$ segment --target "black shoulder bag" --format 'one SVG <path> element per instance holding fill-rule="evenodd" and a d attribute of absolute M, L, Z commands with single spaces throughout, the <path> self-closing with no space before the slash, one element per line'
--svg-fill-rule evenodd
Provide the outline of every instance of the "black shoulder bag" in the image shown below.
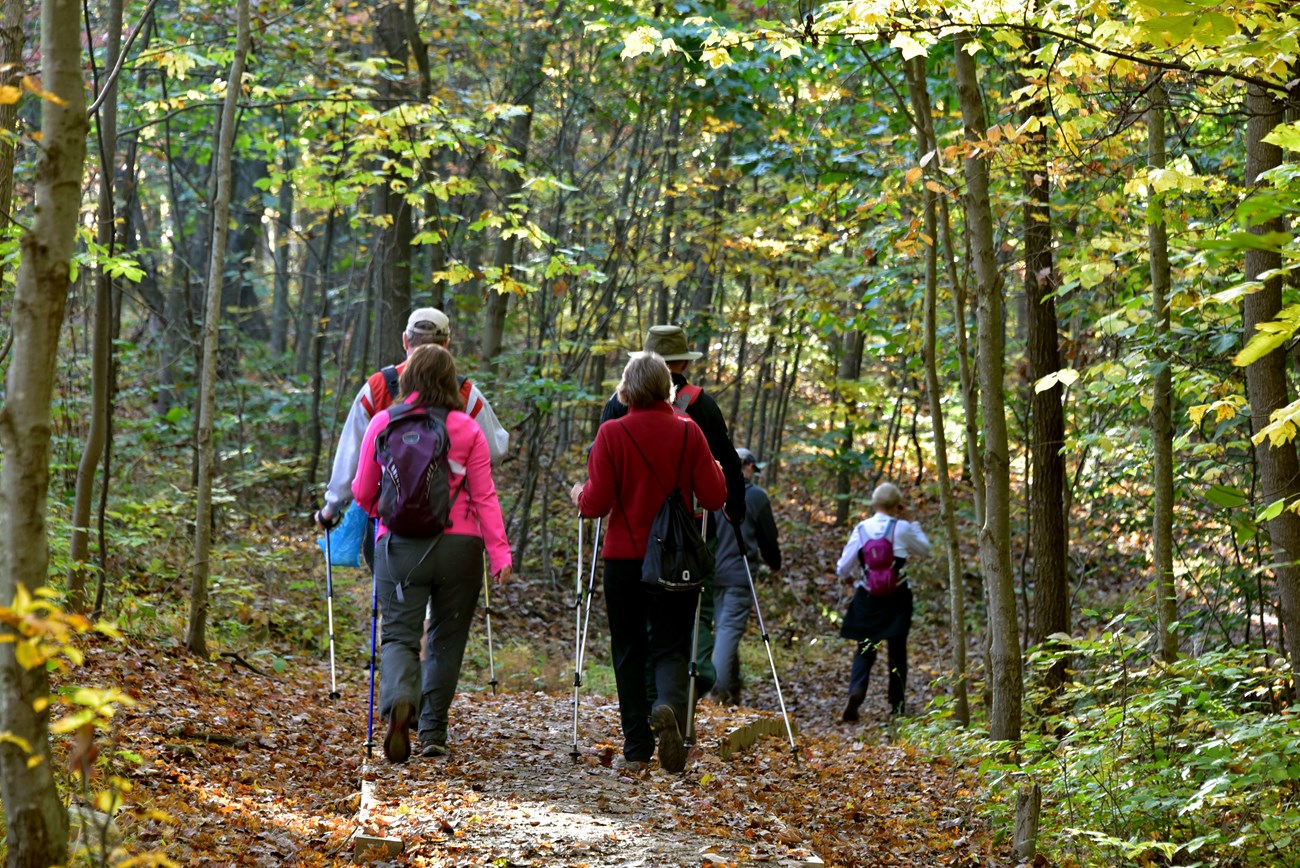
<path fill-rule="evenodd" d="M 672 490 L 663 501 L 650 527 L 642 569 L 642 582 L 664 591 L 697 591 L 708 573 L 714 569 L 714 555 L 709 550 L 692 515 L 685 505 L 680 487 L 680 472 L 688 444 L 688 431 L 683 423 L 683 445 Z M 620 422 L 631 442 L 653 475 L 655 470 L 627 428 Z"/>

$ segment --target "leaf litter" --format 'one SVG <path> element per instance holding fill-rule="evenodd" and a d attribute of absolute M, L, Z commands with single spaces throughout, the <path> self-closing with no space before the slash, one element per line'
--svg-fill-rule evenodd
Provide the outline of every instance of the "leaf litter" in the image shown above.
<path fill-rule="evenodd" d="M 972 770 L 893 741 L 878 672 L 859 724 L 839 724 L 848 643 L 826 636 L 807 638 L 842 593 L 825 570 L 838 552 L 841 531 L 811 522 L 790 542 L 781 619 L 769 625 L 786 705 L 796 728 L 797 763 L 781 725 L 724 760 L 719 747 L 734 729 L 782 718 L 770 672 L 746 662 L 750 707 L 728 708 L 702 699 L 697 720 L 700 737 L 683 775 L 668 775 L 654 763 L 640 773 L 621 768 L 617 699 L 584 693 L 580 701 L 579 757 L 572 758 L 572 692 L 508 689 L 494 696 L 466 673 L 451 713 L 450 756 L 390 765 L 381 758 L 384 722 L 375 717 L 373 759 L 366 760 L 368 673 L 355 656 L 340 653 L 339 698 L 331 701 L 328 660 L 292 657 L 283 674 L 258 674 L 232 661 L 197 662 L 177 650 L 104 642 L 90 646 L 77 682 L 118 685 L 139 704 L 119 709 L 100 755 L 101 768 L 130 782 L 131 791 L 117 821 L 134 850 L 161 852 L 180 865 L 352 865 L 355 835 L 402 839 L 403 853 L 374 859 L 375 865 L 612 868 L 673 865 L 1003 865 L 1013 860 L 973 810 L 981 797 Z M 572 673 L 572 642 L 563 605 L 546 606 L 520 580 L 494 596 L 493 628 L 502 643 L 514 633 L 540 643 L 539 656 L 559 658 Z M 944 640 L 919 611 L 909 688 L 918 706 L 928 698 L 930 674 L 941 671 Z M 594 616 L 589 648 L 608 641 Z M 762 645 L 753 625 L 744 642 Z"/>

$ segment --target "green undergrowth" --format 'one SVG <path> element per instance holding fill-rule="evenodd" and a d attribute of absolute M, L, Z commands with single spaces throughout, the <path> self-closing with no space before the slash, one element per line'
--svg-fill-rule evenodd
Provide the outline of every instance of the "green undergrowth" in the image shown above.
<path fill-rule="evenodd" d="M 1042 788 L 1043 807 L 1038 846 L 1052 865 L 1163 865 L 1196 866 L 1300 865 L 1300 727 L 1290 699 L 1291 668 L 1273 652 L 1249 648 L 1226 648 L 1165 664 L 1155 661 L 1155 641 L 1143 619 L 1121 615 L 1105 626 L 1065 642 L 1072 679 L 1055 698 L 1040 689 L 1027 696 L 1023 744 L 991 743 L 979 729 L 953 730 L 951 708 L 941 701 L 909 730 L 909 737 L 938 752 L 957 755 L 977 766 L 988 789 L 987 814 L 1009 843 L 1015 820 L 1015 794 L 1023 784 L 1036 783 Z M 1034 651 L 1029 658 L 1034 675 L 1045 673 L 1057 655 Z"/>

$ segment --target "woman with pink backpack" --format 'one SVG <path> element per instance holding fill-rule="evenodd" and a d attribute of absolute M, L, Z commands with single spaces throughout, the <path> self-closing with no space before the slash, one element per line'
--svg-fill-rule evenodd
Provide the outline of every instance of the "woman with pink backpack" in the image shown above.
<path fill-rule="evenodd" d="M 837 564 L 837 574 L 844 579 L 855 579 L 855 593 L 841 627 L 841 636 L 856 642 L 850 677 L 848 700 L 841 719 L 845 722 L 857 722 L 879 645 L 886 643 L 889 663 L 888 696 L 891 714 L 898 715 L 905 713 L 905 687 L 907 672 L 906 644 L 913 613 L 913 595 L 905 574 L 907 560 L 913 556 L 924 557 L 930 553 L 930 543 L 919 524 L 903 518 L 903 495 L 893 483 L 883 483 L 873 491 L 871 503 L 874 513 L 855 527 Z"/>

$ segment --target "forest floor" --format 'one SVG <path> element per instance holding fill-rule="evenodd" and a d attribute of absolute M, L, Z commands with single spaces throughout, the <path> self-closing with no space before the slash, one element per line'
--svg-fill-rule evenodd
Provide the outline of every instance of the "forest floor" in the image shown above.
<path fill-rule="evenodd" d="M 743 645 L 748 685 L 744 707 L 728 708 L 703 700 L 698 719 L 699 740 L 682 775 L 665 774 L 656 764 L 635 775 L 619 768 L 620 729 L 609 677 L 599 672 L 608 641 L 597 595 L 588 647 L 594 664 L 579 706 L 578 758 L 573 749 L 573 611 L 563 592 L 518 577 L 492 602 L 499 693 L 487 689 L 480 621 L 452 712 L 451 756 L 392 765 L 382 760 L 383 721 L 375 719 L 373 759 L 367 757 L 369 586 L 356 571 L 336 571 L 337 699 L 332 698 L 328 657 L 228 655 L 208 663 L 169 647 L 105 641 L 90 646 L 76 683 L 116 686 L 136 701 L 115 716 L 110 743 L 101 744 L 100 778 L 109 773 L 130 782 L 131 791 L 117 821 L 131 853 L 159 853 L 181 865 L 343 865 L 352 863 L 358 835 L 401 839 L 404 851 L 372 864 L 427 866 L 545 866 L 804 865 L 1011 865 L 1009 850 L 977 818 L 978 789 L 971 769 L 917 750 L 888 725 L 883 681 L 878 672 L 859 724 L 839 723 L 849 659 L 847 645 L 823 622 L 819 636 L 806 622 L 827 620 L 823 597 L 840 593 L 828 575 L 844 534 L 813 523 L 786 537 L 782 600 L 805 606 L 805 615 L 767 624 L 798 752 L 792 755 L 764 646 L 752 623 Z M 911 647 L 910 705 L 922 709 L 946 660 L 937 607 L 919 606 Z M 310 539 L 299 539 L 305 571 L 321 561 Z M 769 733 L 731 752 L 731 735 Z M 938 578 L 919 578 L 934 584 L 917 595 L 943 598 Z"/>

